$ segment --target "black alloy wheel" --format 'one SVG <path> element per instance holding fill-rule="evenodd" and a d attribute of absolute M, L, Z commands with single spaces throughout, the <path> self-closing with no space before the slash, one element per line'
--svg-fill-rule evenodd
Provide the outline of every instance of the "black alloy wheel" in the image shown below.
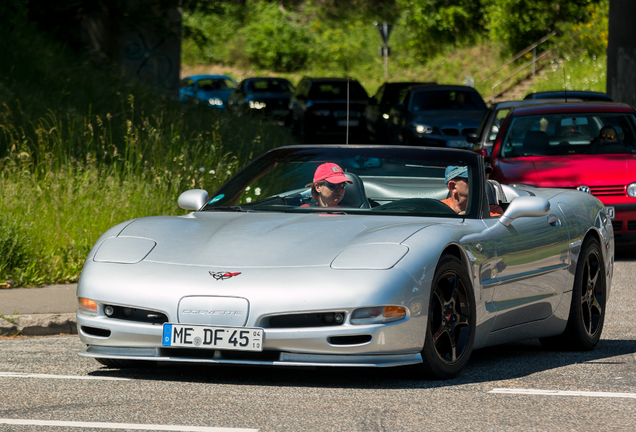
<path fill-rule="evenodd" d="M 583 243 L 579 257 L 573 287 L 569 318 L 564 333 L 560 335 L 541 339 L 542 345 L 549 349 L 592 350 L 599 342 L 604 323 L 606 303 L 606 275 L 601 246 L 596 238 L 588 237 Z"/>
<path fill-rule="evenodd" d="M 458 376 L 467 364 L 471 353 L 475 337 L 476 317 L 474 296 L 466 270 L 459 259 L 451 255 L 444 255 L 440 261 L 434 279 L 432 287 L 425 344 L 422 352 L 423 364 L 423 373 L 427 378 L 440 379 L 449 379 Z"/>

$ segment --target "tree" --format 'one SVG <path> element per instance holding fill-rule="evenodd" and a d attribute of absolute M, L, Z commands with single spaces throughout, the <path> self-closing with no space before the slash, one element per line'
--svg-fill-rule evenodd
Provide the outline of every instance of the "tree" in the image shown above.
<path fill-rule="evenodd" d="M 614 100 L 627 103 L 636 106 L 636 28 L 633 24 L 633 18 L 636 14 L 636 3 L 632 0 L 610 0 L 609 21 L 609 31 L 607 55 L 607 92 Z"/>

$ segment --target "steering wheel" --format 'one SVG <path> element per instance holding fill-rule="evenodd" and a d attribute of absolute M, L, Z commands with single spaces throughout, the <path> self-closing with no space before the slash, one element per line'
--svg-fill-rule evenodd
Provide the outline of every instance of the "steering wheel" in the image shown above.
<path fill-rule="evenodd" d="M 385 204 L 371 209 L 372 212 L 385 212 L 400 211 L 408 213 L 426 214 L 426 213 L 446 215 L 456 215 L 455 211 L 445 204 L 438 200 L 427 198 L 412 198 L 408 199 L 404 199 Z"/>

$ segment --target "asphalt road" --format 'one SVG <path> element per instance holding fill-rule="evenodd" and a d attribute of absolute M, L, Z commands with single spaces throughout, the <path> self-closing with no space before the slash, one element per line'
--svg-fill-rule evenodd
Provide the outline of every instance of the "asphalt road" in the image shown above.
<path fill-rule="evenodd" d="M 245 430 L 276 431 L 445 431 L 451 430 L 490 431 L 630 431 L 636 430 L 636 309 L 635 305 L 636 253 L 624 253 L 619 256 L 602 340 L 595 351 L 582 353 L 547 352 L 534 340 L 475 351 L 467 368 L 459 379 L 443 382 L 410 380 L 407 371 L 399 369 L 285 369 L 242 367 L 161 366 L 155 369 L 114 370 L 76 355 L 81 346 L 77 336 L 0 338 L 0 431 L 93 431 L 116 430 L 236 431 Z"/>

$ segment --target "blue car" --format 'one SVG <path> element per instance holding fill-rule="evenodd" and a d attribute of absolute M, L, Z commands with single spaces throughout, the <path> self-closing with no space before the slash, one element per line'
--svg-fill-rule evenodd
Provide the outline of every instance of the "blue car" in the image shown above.
<path fill-rule="evenodd" d="M 207 106 L 219 110 L 225 110 L 229 96 L 235 88 L 237 83 L 232 78 L 222 75 L 198 75 L 186 77 L 181 80 L 179 94 L 180 101 L 187 106 Z"/>

